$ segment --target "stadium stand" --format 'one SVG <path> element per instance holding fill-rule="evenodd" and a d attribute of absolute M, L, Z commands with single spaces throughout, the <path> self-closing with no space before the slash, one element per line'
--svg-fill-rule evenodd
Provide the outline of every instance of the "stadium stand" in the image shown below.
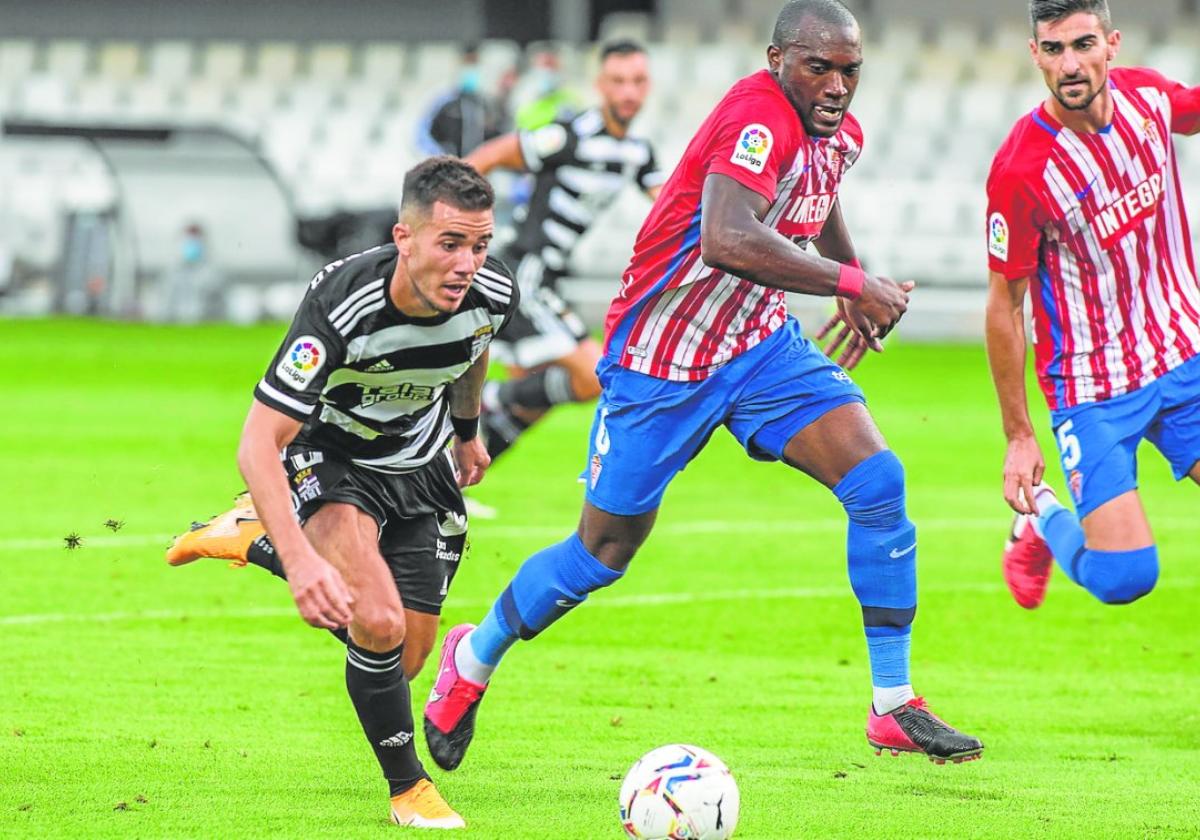
<path fill-rule="evenodd" d="M 10 121 L 99 124 L 114 126 L 174 125 L 221 128 L 252 144 L 288 188 L 291 209 L 304 214 L 394 204 L 404 170 L 417 159 L 413 127 L 422 109 L 456 72 L 458 45 L 450 42 L 193 39 L 174 36 L 158 40 L 7 37 L 0 41 L 0 118 Z M 937 14 L 937 2 L 905 4 L 908 20 L 885 20 L 879 2 L 851 4 L 867 12 L 866 70 L 853 110 L 865 127 L 868 147 L 858 170 L 845 181 L 843 206 L 866 264 L 873 269 L 915 279 L 925 288 L 977 298 L 986 281 L 982 242 L 984 181 L 992 154 L 1014 120 L 1045 93 L 1023 50 L 1027 32 L 1019 23 Z M 764 64 L 763 48 L 777 0 L 703 0 L 712 14 L 697 15 L 693 1 L 660 3 L 661 18 L 629 13 L 611 16 L 599 34 L 650 36 L 655 88 L 637 129 L 653 139 L 665 166 L 674 165 L 692 132 L 732 81 Z M 0 254 L 0 265 L 26 278 L 49 274 L 59 262 L 65 217 L 78 210 L 96 211 L 118 200 L 111 175 L 87 143 L 0 136 Z M 1147 0 L 1124 31 L 1121 64 L 1148 63 L 1181 80 L 1200 81 L 1200 25 L 1178 0 Z M 580 295 L 607 297 L 603 290 L 620 271 L 646 204 L 640 195 L 625 195 L 575 252 Z M 571 88 L 588 92 L 595 44 L 562 44 L 563 68 Z M 1180 143 L 1181 161 L 1193 222 L 1200 222 L 1200 150 L 1195 143 Z M 493 83 L 522 53 L 513 41 L 483 41 L 480 53 Z M 11 294 L 0 297 L 0 307 L 15 308 Z M 260 220 L 276 237 L 278 220 Z M 950 302 L 944 311 L 957 312 L 962 302 Z"/>

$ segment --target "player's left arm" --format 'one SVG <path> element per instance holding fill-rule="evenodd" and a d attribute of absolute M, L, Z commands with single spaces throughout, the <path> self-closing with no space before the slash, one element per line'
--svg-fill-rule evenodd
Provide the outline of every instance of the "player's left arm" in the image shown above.
<path fill-rule="evenodd" d="M 853 369 L 861 360 L 869 348 L 867 342 L 852 326 L 852 316 L 845 308 L 853 303 L 839 296 L 835 313 L 814 336 L 819 341 L 829 336 L 833 336 L 824 348 L 825 354 L 832 359 L 840 352 L 836 359 L 837 364 L 848 370 Z M 814 241 L 817 250 L 824 257 L 845 264 L 861 268 L 850 234 L 840 207 L 840 197 L 835 202 L 819 236 Z"/>
<path fill-rule="evenodd" d="M 1171 92 L 1172 116 L 1172 132 L 1190 137 L 1200 133 L 1200 86 L 1190 87 L 1180 85 Z"/>
<path fill-rule="evenodd" d="M 450 385 L 447 390 L 452 423 L 456 429 L 452 452 L 459 473 L 458 480 L 461 488 L 478 484 L 491 462 L 487 450 L 478 434 L 478 426 L 481 409 L 481 393 L 488 367 L 489 354 L 486 348 L 482 354 L 461 377 Z"/>
<path fill-rule="evenodd" d="M 873 350 L 882 351 L 881 340 L 905 314 L 911 283 L 900 284 L 888 278 L 873 276 L 822 256 L 813 255 L 762 221 L 773 202 L 764 194 L 719 171 L 713 171 L 705 178 L 701 201 L 700 246 L 704 263 L 732 275 L 760 285 L 800 294 L 855 298 L 857 305 L 845 311 L 851 324 Z"/>

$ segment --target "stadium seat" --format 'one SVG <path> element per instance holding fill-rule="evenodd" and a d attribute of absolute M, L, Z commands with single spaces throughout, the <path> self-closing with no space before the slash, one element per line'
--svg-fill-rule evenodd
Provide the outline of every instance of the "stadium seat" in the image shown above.
<path fill-rule="evenodd" d="M 113 41 L 100 44 L 98 55 L 98 69 L 101 76 L 114 81 L 129 81 L 141 72 L 142 56 L 141 50 L 137 43 L 126 41 Z"/>
<path fill-rule="evenodd" d="M 72 88 L 66 80 L 57 76 L 37 74 L 28 76 L 18 85 L 14 108 L 14 112 L 21 117 L 45 120 L 63 121 L 69 119 L 74 106 Z"/>
<path fill-rule="evenodd" d="M 88 44 L 83 41 L 71 39 L 51 41 L 46 50 L 45 69 L 48 74 L 65 81 L 76 81 L 84 77 L 90 70 L 91 53 Z"/>
<path fill-rule="evenodd" d="M 5 39 L 0 41 L 0 83 L 9 83 L 20 79 L 34 72 L 37 51 L 35 42 L 30 39 Z"/>
<path fill-rule="evenodd" d="M 246 48 L 242 43 L 230 41 L 218 41 L 209 43 L 204 46 L 201 58 L 202 75 L 210 81 L 227 84 L 240 82 L 245 72 L 246 62 Z"/>
<path fill-rule="evenodd" d="M 399 44 L 387 42 L 366 43 L 361 52 L 360 75 L 366 83 L 386 86 L 397 85 L 403 80 L 405 52 Z"/>
<path fill-rule="evenodd" d="M 291 42 L 273 41 L 261 43 L 256 51 L 255 64 L 255 75 L 260 79 L 279 84 L 289 82 L 296 76 L 299 60 L 299 50 L 296 44 Z"/>
<path fill-rule="evenodd" d="M 86 123 L 117 123 L 127 110 L 125 103 L 127 99 L 126 93 L 121 84 L 106 77 L 97 76 L 81 81 L 77 87 L 74 107 L 75 113 Z"/>
<path fill-rule="evenodd" d="M 192 124 L 200 122 L 218 122 L 226 113 L 227 98 L 224 86 L 208 78 L 197 78 L 184 83 L 180 88 L 179 101 L 180 105 L 179 116 L 181 121 Z"/>
<path fill-rule="evenodd" d="M 309 78 L 327 84 L 335 84 L 345 82 L 351 75 L 353 60 L 352 48 L 347 43 L 324 42 L 313 45 L 310 51 L 307 68 Z"/>
<path fill-rule="evenodd" d="M 192 43 L 185 41 L 167 40 L 154 42 L 147 50 L 147 75 L 157 81 L 174 83 L 183 82 L 191 77 L 194 63 L 194 48 Z"/>

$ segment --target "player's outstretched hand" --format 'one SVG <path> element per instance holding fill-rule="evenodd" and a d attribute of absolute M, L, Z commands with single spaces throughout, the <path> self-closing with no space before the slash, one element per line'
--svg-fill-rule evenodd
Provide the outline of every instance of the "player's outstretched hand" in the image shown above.
<path fill-rule="evenodd" d="M 313 550 L 303 556 L 295 558 L 286 565 L 287 579 L 294 600 L 303 619 L 312 626 L 331 630 L 347 626 L 352 618 L 351 608 L 353 599 L 341 575 L 336 568 Z"/>
<path fill-rule="evenodd" d="M 1021 514 L 1038 514 L 1033 487 L 1041 482 L 1045 469 L 1045 464 L 1037 439 L 1030 435 L 1012 439 L 1008 444 L 1004 465 L 1004 481 L 1003 488 L 1005 500 L 1014 511 Z"/>
<path fill-rule="evenodd" d="M 455 438 L 452 451 L 457 470 L 458 483 L 460 487 L 468 487 L 480 483 L 491 461 L 486 448 L 480 437 L 476 436 L 469 441 L 463 442 Z"/>
<path fill-rule="evenodd" d="M 870 347 L 878 352 L 882 351 L 882 340 L 895 326 L 906 311 L 909 299 L 909 294 L 915 287 L 915 283 L 911 282 L 898 283 L 887 277 L 867 275 L 861 295 L 847 311 L 857 314 L 855 326 L 861 335 L 868 339 Z M 863 320 L 868 321 L 874 329 L 866 332 L 860 327 Z"/>
<path fill-rule="evenodd" d="M 823 349 L 824 354 L 845 370 L 851 370 L 860 362 L 868 349 L 868 341 L 853 326 L 849 315 L 846 310 L 848 303 L 840 297 L 837 302 L 837 310 L 815 335 L 815 341 L 828 340 Z"/>

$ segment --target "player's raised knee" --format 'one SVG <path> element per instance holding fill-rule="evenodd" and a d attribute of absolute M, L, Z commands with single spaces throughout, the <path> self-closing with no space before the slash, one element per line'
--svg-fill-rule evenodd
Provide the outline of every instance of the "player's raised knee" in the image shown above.
<path fill-rule="evenodd" d="M 1106 604 L 1115 605 L 1129 604 L 1143 597 L 1153 590 L 1157 582 L 1159 570 L 1157 551 L 1155 545 L 1132 551 L 1112 552 L 1090 551 L 1087 564 L 1081 570 L 1081 581 L 1094 596 Z"/>

